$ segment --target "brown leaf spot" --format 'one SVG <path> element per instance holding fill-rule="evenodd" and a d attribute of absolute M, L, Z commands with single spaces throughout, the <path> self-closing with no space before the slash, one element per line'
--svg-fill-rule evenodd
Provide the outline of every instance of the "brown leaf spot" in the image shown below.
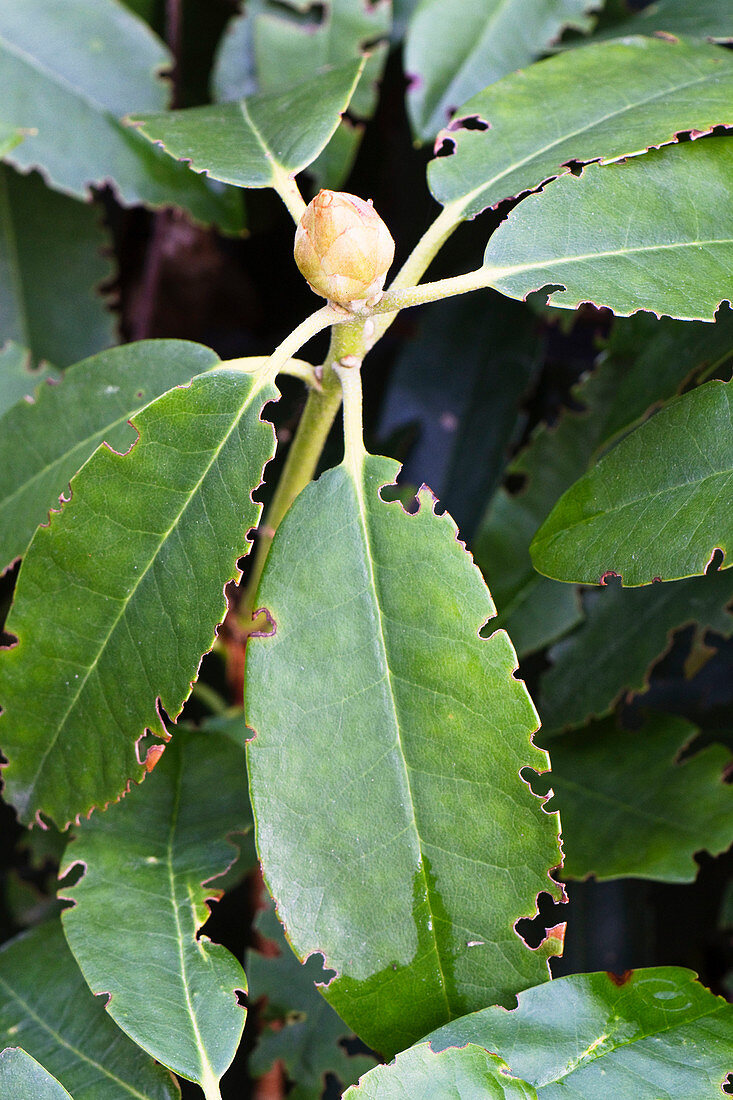
<path fill-rule="evenodd" d="M 628 969 L 619 974 L 609 971 L 606 972 L 608 977 L 615 986 L 621 987 L 628 983 L 634 974 L 634 969 Z"/>

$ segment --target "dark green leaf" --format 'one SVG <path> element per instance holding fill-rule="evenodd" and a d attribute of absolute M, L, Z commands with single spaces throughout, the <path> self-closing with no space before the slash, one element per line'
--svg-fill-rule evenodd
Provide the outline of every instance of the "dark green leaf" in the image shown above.
<path fill-rule="evenodd" d="M 102 1001 L 92 995 L 65 941 L 59 922 L 54 920 L 16 938 L 0 948 L 0 1046 L 19 1045 L 44 1066 L 71 1094 L 75 1100 L 175 1100 L 180 1094 L 169 1073 L 158 1065 L 125 1036 L 106 1014 Z M 24 1094 L 5 1094 L 8 1100 L 25 1100 Z"/>
<path fill-rule="evenodd" d="M 399 1054 L 392 1064 L 376 1067 L 363 1078 L 357 1087 L 349 1089 L 344 1095 L 344 1100 L 403 1100 L 407 1097 L 418 1097 L 422 1100 L 441 1100 L 480 1097 L 484 1100 L 538 1100 L 534 1088 L 510 1075 L 505 1064 L 500 1058 L 477 1045 L 469 1043 L 458 1050 L 451 1048 L 436 1053 L 428 1044 L 420 1044 Z"/>
<path fill-rule="evenodd" d="M 487 500 L 502 474 L 507 452 L 521 422 L 518 407 L 538 364 L 541 344 L 528 308 L 493 294 L 477 308 L 476 298 L 456 297 L 438 303 L 415 318 L 415 332 L 396 361 L 384 402 L 379 434 L 392 433 L 418 421 L 420 437 L 411 451 L 402 474 L 407 481 L 429 484 L 457 522 L 463 540 L 469 540 Z"/>
<path fill-rule="evenodd" d="M 535 573 L 529 554 L 529 543 L 561 494 L 585 471 L 593 455 L 621 432 L 627 430 L 657 403 L 673 396 L 687 379 L 714 366 L 733 352 L 733 312 L 725 310 L 715 325 L 659 319 L 641 314 L 615 322 L 609 346 L 595 371 L 572 391 L 572 398 L 579 411 L 565 411 L 556 426 L 538 428 L 527 448 L 509 465 L 508 472 L 525 482 L 514 495 L 500 488 L 489 506 L 473 546 L 477 560 L 489 582 L 499 610 L 499 624 L 506 627 L 520 655 L 554 640 L 580 620 L 580 610 L 575 592 L 566 585 L 551 581 Z"/>
<path fill-rule="evenodd" d="M 298 0 L 249 0 L 243 12 L 232 19 L 219 51 L 213 77 L 214 96 L 217 100 L 228 101 L 258 93 L 276 94 L 316 77 L 324 68 L 361 58 L 366 49 L 370 53 L 349 105 L 350 115 L 360 121 L 372 117 L 377 99 L 377 89 L 387 55 L 386 39 L 391 27 L 391 0 L 378 0 L 367 5 L 361 0 L 330 0 L 321 6 Z M 360 143 L 361 129 L 344 120 L 339 126 L 323 153 L 311 164 L 309 174 L 316 177 L 323 186 L 337 187 L 347 175 Z"/>
<path fill-rule="evenodd" d="M 674 0 L 655 0 L 643 10 L 635 13 L 633 17 L 610 28 L 602 33 L 594 34 L 594 39 L 639 34 L 654 34 L 662 32 L 667 34 L 706 38 L 720 42 L 729 42 L 733 40 L 733 7 L 717 0 Z"/>
<path fill-rule="evenodd" d="M 227 838 L 251 828 L 244 753 L 227 738 L 212 734 L 178 732 L 145 784 L 131 790 L 123 800 L 81 826 L 66 853 L 60 876 L 80 863 L 85 873 L 72 887 L 61 887 L 61 896 L 76 903 L 62 915 L 67 940 L 93 993 L 110 993 L 106 1008 L 119 1027 L 147 1052 L 180 1075 L 212 1090 L 235 1056 L 246 1012 L 237 1002 L 235 990 L 247 990 L 242 966 L 226 949 L 197 934 L 209 915 L 208 901 L 222 896 L 214 881 L 236 860 L 236 847 Z M 145 926 L 154 930 L 154 942 L 140 935 Z"/>
<path fill-rule="evenodd" d="M 103 253 L 112 250 L 109 234 L 101 228 L 101 210 L 49 190 L 36 173 L 24 178 L 6 167 L 0 167 L 0 333 L 29 349 L 35 360 L 47 360 L 62 368 L 115 343 L 115 323 L 99 291 L 100 283 L 111 280 L 114 268 Z"/>
<path fill-rule="evenodd" d="M 588 31 L 593 23 L 586 13 L 596 6 L 595 0 L 487 0 L 477 4 L 468 4 L 463 0 L 422 0 L 410 22 L 406 40 L 405 65 L 410 81 L 407 100 L 413 131 L 422 141 L 431 140 L 441 128 L 447 126 L 455 107 L 482 89 L 534 60 L 568 27 Z"/>
<path fill-rule="evenodd" d="M 715 380 L 670 401 L 657 415 L 634 430 L 565 493 L 532 541 L 532 562 L 540 572 L 558 579 L 596 584 L 608 571 L 622 577 L 624 585 L 635 586 L 703 573 L 716 547 L 726 554 L 733 548 L 733 441 L 730 384 Z M 733 564 L 733 559 L 723 561 L 723 568 Z"/>
<path fill-rule="evenodd" d="M 7 628 L 20 640 L 0 661 L 0 743 L 8 759 L 5 794 L 26 821 L 44 812 L 59 825 L 119 797 L 129 780 L 143 777 L 136 744 L 148 728 L 165 736 L 159 708 L 175 719 L 189 693 L 203 653 L 209 649 L 226 608 L 223 586 L 239 573 L 236 560 L 248 551 L 247 531 L 256 524 L 262 507 L 250 498 L 275 447 L 272 425 L 259 419 L 262 408 L 278 391 L 241 371 L 221 367 L 163 395 L 133 418 L 140 438 L 124 456 L 102 445 L 71 482 L 71 500 L 36 533 L 23 563 Z"/>
<path fill-rule="evenodd" d="M 355 61 L 326 71 L 284 92 L 252 95 L 240 101 L 158 114 L 136 114 L 132 121 L 141 125 L 141 131 L 150 141 L 160 142 L 171 156 L 187 160 L 195 172 L 205 172 L 215 179 L 246 187 L 271 187 L 295 175 L 313 161 L 328 142 L 349 102 L 361 70 L 361 62 Z"/>
<path fill-rule="evenodd" d="M 709 1100 L 720 1095 L 721 1084 L 731 1066 L 731 1036 L 733 1032 L 733 1007 L 697 983 L 693 972 L 672 966 L 629 971 L 620 978 L 604 973 L 575 975 L 558 979 L 519 994 L 517 1010 L 508 1012 L 494 1006 L 455 1021 L 428 1037 L 434 1052 L 475 1042 L 505 1059 L 513 1073 L 536 1087 L 538 1100 L 628 1100 L 663 1097 L 667 1100 Z"/>
<path fill-rule="evenodd" d="M 566 175 L 521 203 L 491 237 L 484 258 L 487 283 L 511 297 L 523 298 L 542 287 L 559 287 L 548 296 L 549 303 L 571 309 L 588 300 L 625 316 L 642 309 L 683 319 L 713 320 L 718 305 L 730 295 L 730 272 L 733 268 L 733 211 L 729 191 L 733 162 L 733 141 L 720 137 L 673 146 L 606 166 L 590 164 L 580 176 Z"/>
<path fill-rule="evenodd" d="M 733 92 L 733 59 L 727 51 L 707 45 L 640 38 L 622 42 L 604 43 L 561 54 L 504 79 L 465 102 L 456 113 L 456 128 L 443 135 L 455 151 L 432 161 L 427 172 L 431 191 L 440 202 L 455 204 L 456 214 L 469 218 L 500 200 L 539 186 L 544 180 L 568 171 L 564 166 L 571 161 L 611 160 L 675 140 L 679 131 L 702 130 L 730 121 Z M 488 125 L 482 129 L 462 127 L 460 119 L 476 117 Z M 583 212 L 573 212 L 573 220 L 584 225 Z"/>
<path fill-rule="evenodd" d="M 59 381 L 59 373 L 49 368 L 33 368 L 29 351 L 11 340 L 0 351 L 0 416 L 4 415 L 7 411 L 24 398 L 30 403 L 33 399 L 34 390 L 41 387 L 41 383 L 51 380 Z M 5 440 L 5 435 L 0 435 L 0 450 Z M 4 464 L 0 459 L 0 471 Z"/>
<path fill-rule="evenodd" d="M 653 714 L 640 729 L 620 730 L 613 719 L 585 727 L 552 743 L 552 808 L 560 811 L 565 854 L 563 876 L 582 878 L 592 875 L 599 879 L 638 877 L 673 882 L 693 882 L 699 869 L 693 855 L 702 849 L 716 856 L 733 842 L 733 787 L 723 781 L 724 770 L 731 764 L 731 753 L 720 745 L 711 745 L 680 761 L 678 757 L 695 735 L 696 729 L 683 719 Z"/>
<path fill-rule="evenodd" d="M 644 690 L 650 666 L 668 646 L 671 632 L 688 623 L 697 623 L 701 629 L 709 628 L 727 636 L 733 632 L 733 617 L 724 609 L 733 599 L 733 573 L 726 571 L 668 584 L 657 584 L 641 589 L 622 589 L 618 583 L 609 584 L 594 592 L 586 607 L 586 621 L 577 631 L 550 652 L 552 667 L 541 680 L 539 707 L 543 724 L 543 736 L 583 723 L 590 717 L 603 717 L 625 693 Z"/>
<path fill-rule="evenodd" d="M 546 976 L 546 958 L 559 947 L 553 936 L 531 952 L 513 928 L 518 918 L 534 915 L 538 891 L 560 892 L 547 873 L 557 862 L 556 819 L 547 816 L 519 777 L 521 767 L 546 768 L 546 758 L 530 741 L 537 720 L 524 685 L 514 677 L 516 655 L 503 631 L 484 641 L 477 633 L 494 612 L 492 601 L 447 515 L 435 516 L 429 491 L 423 489 L 415 516 L 380 498 L 380 487 L 392 482 L 399 467 L 389 459 L 366 457 L 363 464 L 336 467 L 302 492 L 276 534 L 257 598 L 275 620 L 274 635 L 249 646 L 247 664 L 247 717 L 256 734 L 249 746 L 250 783 L 263 868 L 291 943 L 301 959 L 319 951 L 336 974 L 323 994 L 366 1043 L 383 1052 L 394 1052 L 450 1016 L 488 1002 L 512 1003 L 514 992 Z"/>
<path fill-rule="evenodd" d="M 0 1052 L 0 1094 L 10 1100 L 32 1095 L 35 1100 L 74 1100 L 67 1091 L 33 1058 L 22 1049 L 17 1047 L 9 1047 Z"/>
<path fill-rule="evenodd" d="M 60 494 L 67 492 L 69 480 L 103 441 L 122 453 L 130 448 L 138 437 L 127 421 L 152 400 L 215 365 L 220 360 L 209 348 L 183 341 L 161 340 L 139 342 L 103 352 L 67 370 L 58 384 L 40 387 L 33 402 L 16 405 L 0 422 L 0 568 L 24 553 L 37 525 L 45 521 L 50 508 L 57 506 Z"/>
<path fill-rule="evenodd" d="M 251 949 L 246 962 L 250 1003 L 258 1003 L 260 1018 L 268 1024 L 260 1034 L 249 1064 L 250 1074 L 255 1077 L 265 1073 L 277 1062 L 281 1063 L 294 1086 L 288 1093 L 289 1100 L 320 1100 L 326 1085 L 326 1074 L 333 1074 L 344 1088 L 353 1083 L 374 1064 L 374 1058 L 364 1054 L 348 1055 L 343 1043 L 353 1036 L 316 988 L 315 982 L 323 980 L 323 970 L 316 958 L 303 964 L 293 954 L 275 914 L 274 907 L 269 900 L 266 908 L 258 915 L 254 926 L 258 934 L 269 941 L 266 955 Z"/>
<path fill-rule="evenodd" d="M 128 112 L 164 109 L 167 101 L 167 86 L 160 78 L 160 71 L 171 66 L 170 53 L 143 22 L 114 0 L 66 0 L 62 8 L 51 0 L 0 0 L 0 114 L 4 123 L 25 130 L 28 136 L 7 158 L 24 172 L 38 167 L 55 189 L 85 199 L 91 186 L 101 187 L 111 181 L 122 202 L 185 206 L 201 222 L 215 221 L 232 233 L 242 228 L 241 202 L 236 194 L 215 190 L 122 126 L 119 118 Z"/>

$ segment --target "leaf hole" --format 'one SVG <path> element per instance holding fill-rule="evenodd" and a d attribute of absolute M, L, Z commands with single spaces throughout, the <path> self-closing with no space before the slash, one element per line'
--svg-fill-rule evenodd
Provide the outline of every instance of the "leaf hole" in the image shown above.
<path fill-rule="evenodd" d="M 485 120 L 478 115 L 474 114 L 468 116 L 453 118 L 449 124 L 448 129 L 452 131 L 468 130 L 471 131 L 485 131 L 491 128 L 490 123 Z"/>
<path fill-rule="evenodd" d="M 719 572 L 723 565 L 725 554 L 722 548 L 719 547 L 714 549 L 708 562 L 705 568 L 705 575 Z"/>
<path fill-rule="evenodd" d="M 516 496 L 522 493 L 526 488 L 528 481 L 528 474 L 519 472 L 509 472 L 504 480 L 504 487 L 507 493 L 511 496 Z"/>
<path fill-rule="evenodd" d="M 411 484 L 402 484 L 398 482 L 391 484 L 382 486 L 379 492 L 380 498 L 386 503 L 392 503 L 396 501 L 400 503 L 404 511 L 413 515 L 419 511 L 419 503 L 415 486 Z"/>
<path fill-rule="evenodd" d="M 722 1089 L 723 1093 L 729 1095 L 733 1095 L 733 1072 L 730 1072 L 723 1083 Z"/>
<path fill-rule="evenodd" d="M 542 891 L 537 895 L 537 915 L 532 918 L 520 918 L 514 925 L 514 929 L 529 949 L 535 950 L 540 947 L 547 937 L 548 932 L 566 920 L 563 904 L 555 901 L 549 893 Z"/>
<path fill-rule="evenodd" d="M 442 136 L 439 134 L 434 147 L 434 156 L 437 158 L 450 156 L 455 152 L 456 146 L 456 140 L 447 136 Z"/>

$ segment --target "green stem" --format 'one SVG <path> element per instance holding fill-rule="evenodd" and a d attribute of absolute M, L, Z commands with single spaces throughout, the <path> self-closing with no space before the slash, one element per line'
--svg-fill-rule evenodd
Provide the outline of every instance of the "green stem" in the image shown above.
<path fill-rule="evenodd" d="M 197 680 L 192 687 L 192 696 L 197 699 L 210 710 L 213 714 L 218 716 L 226 713 L 229 708 L 228 704 L 217 691 L 207 684 Z"/>
<path fill-rule="evenodd" d="M 297 184 L 293 178 L 277 165 L 273 165 L 273 187 L 277 192 L 297 225 L 300 221 L 303 213 L 306 208 L 306 204 L 302 197 Z"/>
<path fill-rule="evenodd" d="M 398 273 L 390 284 L 388 293 L 400 289 L 415 286 L 419 281 L 440 249 L 462 221 L 463 204 L 454 203 L 446 205 L 438 216 L 428 228 Z M 393 311 L 379 319 L 375 324 L 373 336 L 370 342 L 370 347 L 381 338 L 396 318 L 397 312 Z"/>
<path fill-rule="evenodd" d="M 347 365 L 336 363 L 333 369 L 341 381 L 343 396 L 344 450 L 344 463 L 355 479 L 359 478 L 366 452 L 363 440 L 363 407 L 361 381 L 361 364 Z"/>
<path fill-rule="evenodd" d="M 375 306 L 370 309 L 370 315 L 396 313 L 403 309 L 488 287 L 491 285 L 492 268 L 482 267 L 468 273 L 407 288 L 387 291 Z M 375 331 L 379 328 L 375 322 Z"/>
<path fill-rule="evenodd" d="M 295 353 L 313 336 L 328 326 L 339 326 L 345 323 L 353 324 L 353 317 L 340 307 L 329 303 L 312 314 L 293 330 L 280 344 L 269 358 L 263 371 L 264 378 L 274 380 L 293 357 Z"/>
<path fill-rule="evenodd" d="M 341 313 L 338 316 L 341 323 L 332 329 L 329 351 L 322 369 L 321 388 L 311 390 L 277 485 L 263 522 L 258 530 L 252 568 L 241 605 L 240 620 L 245 630 L 250 628 L 256 593 L 272 540 L 281 521 L 300 492 L 313 478 L 324 446 L 342 399 L 341 384 L 333 366 L 344 359 L 360 364 L 365 352 L 364 321 L 359 318 L 350 320 Z"/>

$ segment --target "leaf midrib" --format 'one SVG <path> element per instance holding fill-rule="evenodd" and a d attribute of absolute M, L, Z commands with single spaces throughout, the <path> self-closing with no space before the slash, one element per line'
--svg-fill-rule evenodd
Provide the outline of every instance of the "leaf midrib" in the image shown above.
<path fill-rule="evenodd" d="M 670 89 L 667 88 L 594 119 L 583 126 L 565 133 L 560 137 L 539 148 L 535 148 L 531 153 L 509 165 L 503 170 L 466 194 L 451 201 L 448 205 L 463 209 L 467 208 L 475 200 L 505 177 L 538 159 L 564 143 L 591 132 L 611 119 L 617 119 L 629 112 L 646 106 L 670 95 Z M 686 83 L 675 85 L 672 91 L 675 93 L 693 88 L 708 81 L 713 77 L 719 78 L 721 73 L 715 70 Z M 592 157 L 590 161 L 598 159 L 605 164 L 622 157 L 642 154 L 649 150 L 649 145 L 642 150 L 635 151 L 631 150 L 621 154 L 614 154 L 608 161 L 601 153 L 600 158 Z M 673 143 L 671 137 L 665 141 L 654 143 L 654 147 Z M 558 171 L 553 173 L 550 178 L 554 178 L 561 173 L 563 165 L 558 165 Z"/>
<path fill-rule="evenodd" d="M 733 238 L 720 237 L 715 239 L 687 240 L 663 244 L 659 243 L 598 251 L 573 255 L 559 256 L 523 264 L 504 266 L 493 266 L 484 263 L 489 277 L 498 281 L 526 272 L 541 271 L 559 265 L 585 262 L 617 257 L 623 258 L 630 255 L 660 251 L 671 251 L 688 248 L 697 248 L 726 245 L 733 245 Z M 512 223 L 507 221 L 507 226 L 511 227 Z M 562 288 L 567 292 L 567 287 Z"/>
<path fill-rule="evenodd" d="M 410 770 L 402 747 L 401 728 L 393 683 L 393 674 L 390 664 L 376 577 L 373 566 L 373 556 L 364 494 L 365 461 L 367 456 L 364 451 L 360 466 L 356 468 L 356 463 L 345 464 L 345 472 L 354 487 L 359 523 L 364 544 L 366 572 L 371 591 L 374 596 L 373 604 L 378 632 L 376 643 L 381 652 L 386 670 L 386 681 L 396 734 L 396 746 L 402 763 L 405 786 L 409 800 L 413 827 L 420 856 L 419 872 L 424 884 L 425 894 L 431 913 L 430 931 L 441 981 L 440 987 L 449 1019 L 454 1015 L 449 1001 L 447 983 L 437 937 L 436 927 L 437 921 L 431 905 L 431 893 L 426 871 L 423 845 L 417 822 L 417 815 L 409 776 Z"/>
<path fill-rule="evenodd" d="M 52 1028 L 10 984 L 0 976 L 0 984 L 38 1026 L 49 1035 L 63 1048 L 70 1051 L 81 1061 L 94 1067 L 101 1075 L 105 1076 L 116 1083 L 131 1095 L 139 1100 L 150 1100 L 149 1096 L 140 1092 L 108 1070 L 105 1066 L 91 1058 L 71 1043 L 59 1032 Z"/>
<path fill-rule="evenodd" d="M 164 533 L 144 569 L 140 570 L 134 585 L 125 599 L 120 601 L 121 606 L 97 652 L 95 659 L 81 678 L 66 710 L 58 723 L 54 734 L 40 757 L 37 769 L 27 788 L 27 802 L 35 791 L 36 784 L 49 754 L 55 746 L 68 719 L 69 715 L 75 706 L 89 677 L 98 664 L 113 634 L 142 582 L 156 561 L 162 547 L 178 524 L 191 503 L 228 440 L 252 402 L 263 387 L 253 382 L 252 388 L 235 416 L 229 429 L 212 455 L 210 460 L 170 526 Z M 140 445 L 141 436 L 135 445 Z"/>

